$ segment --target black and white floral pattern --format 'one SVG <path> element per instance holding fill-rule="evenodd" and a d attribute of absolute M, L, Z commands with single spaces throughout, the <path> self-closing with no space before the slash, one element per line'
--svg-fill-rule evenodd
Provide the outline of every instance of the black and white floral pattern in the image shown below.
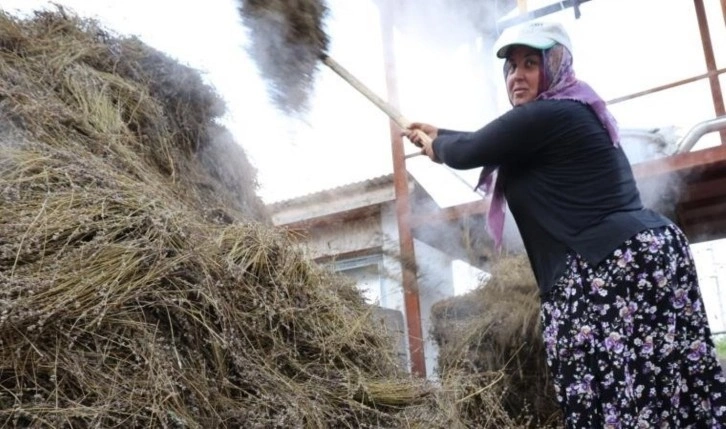
<path fill-rule="evenodd" d="M 557 398 L 563 408 L 567 428 L 691 428 L 726 429 L 726 380 L 716 356 L 687 239 L 677 227 L 669 226 L 641 232 L 626 242 L 595 268 L 575 254 L 569 256 L 567 270 L 542 303 L 542 317 L 548 364 L 554 375 Z"/>

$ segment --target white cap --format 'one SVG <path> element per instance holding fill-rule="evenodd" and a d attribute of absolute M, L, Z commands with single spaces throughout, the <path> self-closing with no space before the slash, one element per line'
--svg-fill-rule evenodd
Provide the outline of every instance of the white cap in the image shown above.
<path fill-rule="evenodd" d="M 515 45 L 522 45 L 531 47 L 537 49 L 548 49 L 558 43 L 566 47 L 572 55 L 572 50 L 570 38 L 561 24 L 549 22 L 529 22 L 518 28 L 511 27 L 506 29 L 495 44 L 495 51 L 498 58 L 506 58 L 508 52 L 511 47 Z"/>

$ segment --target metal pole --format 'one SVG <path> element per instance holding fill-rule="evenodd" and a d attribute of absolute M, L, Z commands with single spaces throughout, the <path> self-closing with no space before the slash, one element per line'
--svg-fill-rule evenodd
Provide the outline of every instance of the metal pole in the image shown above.
<path fill-rule="evenodd" d="M 408 335 L 408 341 L 412 375 L 426 377 L 426 372 L 418 285 L 417 281 L 416 262 L 412 229 L 410 225 L 410 206 L 408 190 L 408 176 L 405 165 L 403 140 L 400 134 L 400 129 L 394 120 L 389 120 L 390 128 L 396 201 L 396 209 L 400 246 L 402 277 L 404 296 L 405 313 Z M 388 100 L 393 106 L 397 105 L 396 73 L 393 46 L 394 12 L 397 1 L 393 0 L 387 0 L 380 6 L 383 35 L 383 44 Z"/>
<path fill-rule="evenodd" d="M 527 11 L 527 0 L 517 0 L 517 3 L 520 15 L 521 14 L 525 14 Z"/>
<path fill-rule="evenodd" d="M 708 72 L 703 74 L 684 79 L 674 82 L 634 93 L 624 96 L 615 98 L 607 101 L 608 105 L 614 104 L 658 92 L 690 83 L 713 76 L 717 76 L 726 72 L 726 68 L 722 68 L 712 72 Z"/>
<path fill-rule="evenodd" d="M 708 72 L 715 72 L 717 68 L 705 10 L 703 0 L 694 0 L 694 4 L 703 46 L 704 54 Z M 726 115 L 726 109 L 718 75 L 712 74 L 709 79 L 716 116 L 722 116 Z M 726 145 L 726 131 L 721 131 L 721 143 Z"/>
<path fill-rule="evenodd" d="M 579 8 L 581 4 L 591 0 L 563 0 L 556 3 L 545 6 L 538 9 L 523 12 L 520 8 L 520 14 L 514 17 L 499 23 L 496 27 L 501 31 L 512 26 L 526 22 L 564 10 L 570 7 Z M 578 14 L 576 10 L 576 18 Z"/>
<path fill-rule="evenodd" d="M 702 122 L 692 127 L 689 131 L 678 144 L 678 152 L 689 152 L 703 135 L 711 132 L 725 130 L 726 128 L 726 116 L 722 116 Z"/>

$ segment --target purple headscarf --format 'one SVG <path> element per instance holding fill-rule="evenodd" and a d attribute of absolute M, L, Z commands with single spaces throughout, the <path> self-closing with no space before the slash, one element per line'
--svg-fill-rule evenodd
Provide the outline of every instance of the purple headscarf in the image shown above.
<path fill-rule="evenodd" d="M 551 48 L 542 51 L 542 66 L 540 70 L 540 84 L 539 93 L 535 100 L 575 100 L 590 106 L 593 110 L 608 133 L 614 145 L 619 146 L 619 136 L 617 122 L 608 110 L 604 101 L 588 84 L 577 79 L 572 66 L 573 60 L 569 51 L 563 45 L 557 44 Z M 485 166 L 482 171 L 475 190 L 481 190 L 487 194 L 492 193 L 492 198 L 488 213 L 487 230 L 494 240 L 496 249 L 501 249 L 504 224 L 506 203 L 502 187 L 497 179 L 497 166 Z M 508 67 L 505 63 L 505 79 Z"/>

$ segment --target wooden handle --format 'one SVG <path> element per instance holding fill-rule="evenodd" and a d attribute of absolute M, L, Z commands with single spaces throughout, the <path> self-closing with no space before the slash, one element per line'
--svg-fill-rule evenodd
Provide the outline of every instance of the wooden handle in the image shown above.
<path fill-rule="evenodd" d="M 390 104 L 377 95 L 342 66 L 326 54 L 321 54 L 321 61 L 335 72 L 345 81 L 364 96 L 381 110 L 402 129 L 407 129 L 411 123 Z M 430 137 L 419 130 L 421 137 L 427 144 L 432 142 Z M 410 155 L 405 158 L 412 157 Z"/>
<path fill-rule="evenodd" d="M 321 57 L 322 61 L 348 83 L 383 111 L 392 120 L 403 129 L 408 128 L 410 122 L 391 105 L 378 96 L 338 63 L 324 53 Z"/>

